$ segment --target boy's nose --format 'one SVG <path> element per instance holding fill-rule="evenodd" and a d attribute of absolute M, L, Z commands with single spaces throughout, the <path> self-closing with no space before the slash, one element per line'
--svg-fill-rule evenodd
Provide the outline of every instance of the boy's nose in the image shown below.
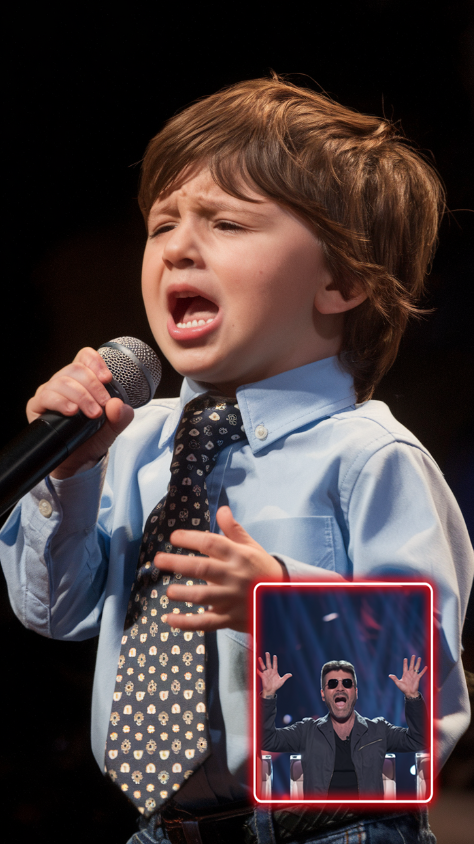
<path fill-rule="evenodd" d="M 188 268 L 195 265 L 197 266 L 202 264 L 202 260 L 195 236 L 189 226 L 180 224 L 168 234 L 161 258 L 169 269 L 175 267 L 179 269 Z"/>

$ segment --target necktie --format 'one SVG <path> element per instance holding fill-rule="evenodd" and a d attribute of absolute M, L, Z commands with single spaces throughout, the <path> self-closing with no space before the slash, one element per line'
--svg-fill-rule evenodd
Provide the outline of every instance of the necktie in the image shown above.
<path fill-rule="evenodd" d="M 140 550 L 136 577 L 132 588 L 123 635 L 106 749 L 106 772 L 145 816 L 152 814 L 177 791 L 211 752 L 206 701 L 206 652 L 204 631 L 185 632 L 161 622 L 161 616 L 179 612 L 202 613 L 205 607 L 170 600 L 165 593 L 171 583 L 200 584 L 196 578 L 183 581 L 180 573 L 160 573 L 152 563 L 157 551 L 198 556 L 197 552 L 173 547 L 169 541 L 171 533 L 178 528 L 209 531 L 210 518 L 205 479 L 221 451 L 227 446 L 246 439 L 239 408 L 235 402 L 206 395 L 198 397 L 186 405 L 175 438 L 168 493 L 156 506 L 147 520 Z"/>

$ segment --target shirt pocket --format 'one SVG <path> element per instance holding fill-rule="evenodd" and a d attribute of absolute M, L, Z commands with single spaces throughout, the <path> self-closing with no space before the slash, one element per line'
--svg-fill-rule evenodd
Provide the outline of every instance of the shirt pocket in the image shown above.
<path fill-rule="evenodd" d="M 300 562 L 334 571 L 336 567 L 335 532 L 334 518 L 330 516 L 307 516 L 303 517 L 287 517 L 254 521 L 245 524 L 245 528 L 250 535 L 272 555 L 285 555 Z"/>

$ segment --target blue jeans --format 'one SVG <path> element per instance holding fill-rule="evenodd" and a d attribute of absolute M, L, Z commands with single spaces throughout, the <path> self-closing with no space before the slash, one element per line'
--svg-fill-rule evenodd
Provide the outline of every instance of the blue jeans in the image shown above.
<path fill-rule="evenodd" d="M 307 833 L 305 837 L 289 840 L 285 836 L 285 844 L 436 844 L 436 839 L 429 827 L 427 812 L 415 812 L 404 813 L 391 813 L 377 817 L 363 816 L 331 831 L 328 829 Z M 242 830 L 242 844 L 278 844 L 282 839 L 275 833 L 271 811 L 256 808 L 251 822 L 246 830 Z M 155 844 L 159 842 L 166 844 L 169 840 L 164 831 L 160 828 L 153 830 L 154 823 L 141 820 L 141 830 L 130 839 L 128 844 Z"/>

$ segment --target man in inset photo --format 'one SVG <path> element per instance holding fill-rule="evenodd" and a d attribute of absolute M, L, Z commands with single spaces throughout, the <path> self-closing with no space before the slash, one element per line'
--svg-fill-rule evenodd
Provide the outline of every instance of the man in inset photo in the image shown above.
<path fill-rule="evenodd" d="M 405 716 L 408 727 L 394 726 L 381 716 L 372 719 L 364 717 L 355 708 L 358 697 L 357 678 L 354 666 L 346 660 L 333 660 L 323 664 L 321 672 L 321 697 L 328 709 L 328 715 L 316 720 L 310 717 L 279 729 L 275 727 L 277 708 L 277 692 L 293 675 L 289 673 L 279 676 L 277 656 L 267 652 L 264 659 L 259 658 L 260 669 L 258 673 L 262 681 L 261 706 L 262 729 L 261 744 L 264 751 L 301 754 L 305 798 L 353 799 L 384 798 L 383 769 L 386 753 L 415 752 L 427 749 L 427 716 L 425 704 L 419 689 L 421 679 L 427 670 L 427 665 L 420 671 L 421 659 L 412 655 L 410 662 L 403 660 L 403 671 L 400 680 L 393 674 L 388 675 L 405 697 Z"/>

